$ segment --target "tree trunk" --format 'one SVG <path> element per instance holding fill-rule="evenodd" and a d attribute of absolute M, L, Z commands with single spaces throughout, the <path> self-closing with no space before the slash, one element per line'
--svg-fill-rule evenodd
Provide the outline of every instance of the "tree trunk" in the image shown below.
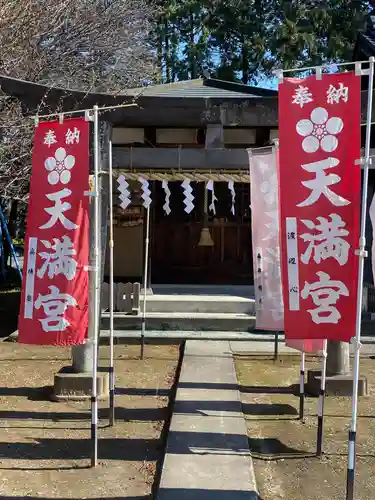
<path fill-rule="evenodd" d="M 349 343 L 343 342 L 331 341 L 327 341 L 327 375 L 331 376 L 340 375 L 346 375 L 350 373 L 350 358 Z"/>
<path fill-rule="evenodd" d="M 242 69 L 243 73 L 242 78 L 242 82 L 246 85 L 248 84 L 249 78 L 249 63 L 248 58 L 249 54 L 248 52 L 248 48 L 246 44 L 246 43 L 245 39 L 242 44 Z"/>
<path fill-rule="evenodd" d="M 166 83 L 170 83 L 171 82 L 171 78 L 170 57 L 170 46 L 169 39 L 168 26 L 168 22 L 165 18 L 164 25 L 164 61 L 165 67 Z"/>
<path fill-rule="evenodd" d="M 163 70 L 163 33 L 162 22 L 163 21 L 159 20 L 159 28 L 157 34 L 157 59 L 159 68 L 162 74 Z"/>
<path fill-rule="evenodd" d="M 17 218 L 18 202 L 19 201 L 15 200 L 11 202 L 11 206 L 9 214 L 8 223 L 8 229 L 10 236 L 12 239 L 16 237 L 17 227 Z M 11 250 L 8 240 L 4 235 L 4 241 L 3 239 L 4 247 L 5 264 L 7 267 Z"/>
<path fill-rule="evenodd" d="M 194 33 L 194 17 L 193 13 L 191 13 L 190 18 L 191 24 L 189 53 L 190 63 L 191 79 L 196 79 L 197 77 L 197 70 L 195 46 Z"/>

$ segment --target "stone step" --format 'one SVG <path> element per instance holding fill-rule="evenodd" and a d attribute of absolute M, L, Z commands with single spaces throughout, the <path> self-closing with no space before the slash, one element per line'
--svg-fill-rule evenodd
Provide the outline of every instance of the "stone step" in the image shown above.
<path fill-rule="evenodd" d="M 174 284 L 166 284 L 162 285 L 158 284 L 152 284 L 152 291 L 154 294 L 171 295 L 195 295 L 199 297 L 205 295 L 218 296 L 216 295 L 230 296 L 247 297 L 254 298 L 254 285 L 206 285 L 202 284 L 196 285 Z"/>
<path fill-rule="evenodd" d="M 164 343 L 164 341 L 200 340 L 215 341 L 224 340 L 231 341 L 262 342 L 272 342 L 274 338 L 273 336 L 262 335 L 261 333 L 257 333 L 225 331 L 185 331 L 145 330 L 145 340 L 159 340 Z M 115 344 L 127 343 L 131 339 L 141 339 L 141 330 L 114 330 Z M 100 334 L 101 344 L 108 344 L 110 336 L 109 330 L 101 330 Z M 284 341 L 280 337 L 279 342 Z"/>
<path fill-rule="evenodd" d="M 147 296 L 146 308 L 147 312 L 198 313 L 220 313 L 243 314 L 255 314 L 255 301 L 253 298 L 237 296 L 209 295 L 172 294 L 156 294 Z M 141 311 L 143 306 L 143 294 L 141 294 L 140 299 Z"/>
<path fill-rule="evenodd" d="M 252 331 L 255 327 L 255 316 L 247 314 L 220 313 L 180 312 L 171 313 L 153 312 L 147 312 L 146 317 L 146 329 L 150 330 L 213 331 Z M 142 319 L 141 315 L 138 316 L 126 315 L 122 313 L 114 313 L 114 328 L 117 330 L 139 330 L 141 327 Z M 109 312 L 102 313 L 101 324 L 101 329 L 105 330 L 109 330 Z"/>

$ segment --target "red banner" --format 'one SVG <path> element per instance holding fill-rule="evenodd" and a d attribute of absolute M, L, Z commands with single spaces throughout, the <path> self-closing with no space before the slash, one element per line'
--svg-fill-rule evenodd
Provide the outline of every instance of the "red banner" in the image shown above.
<path fill-rule="evenodd" d="M 314 354 L 321 354 L 324 350 L 324 339 L 306 339 L 304 340 L 300 339 L 296 339 L 286 338 L 285 343 L 286 346 L 297 350 L 305 353 Z"/>
<path fill-rule="evenodd" d="M 83 193 L 89 189 L 89 123 L 82 118 L 64 120 L 62 124 L 56 121 L 39 123 L 35 131 L 32 164 L 32 171 L 25 246 L 25 255 L 19 323 L 19 342 L 28 344 L 49 345 L 69 345 L 80 344 L 87 338 L 88 320 L 88 273 L 87 269 L 89 256 L 89 199 Z"/>
<path fill-rule="evenodd" d="M 313 76 L 303 79 L 284 79 L 279 88 L 279 116 L 280 162 L 279 176 L 281 228 L 280 233 L 284 307 L 285 336 L 291 339 L 326 339 L 348 341 L 355 333 L 358 266 L 358 257 L 354 254 L 359 244 L 360 200 L 360 167 L 354 164 L 360 157 L 360 90 L 361 78 L 350 72 L 338 74 L 324 74 L 320 80 Z"/>

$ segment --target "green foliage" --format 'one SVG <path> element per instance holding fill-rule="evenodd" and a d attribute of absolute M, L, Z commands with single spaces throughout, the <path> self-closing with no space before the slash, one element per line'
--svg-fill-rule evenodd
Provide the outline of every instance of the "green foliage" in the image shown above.
<path fill-rule="evenodd" d="M 159 2 L 159 14 L 157 24 L 154 30 L 154 38 L 163 80 L 169 82 L 201 76 L 206 69 L 220 78 L 236 81 L 241 80 L 245 83 L 254 82 L 261 76 L 269 74 L 272 67 L 279 66 L 288 67 L 350 60 L 358 30 L 364 27 L 366 16 L 369 10 L 369 1 L 365 0 L 304 0 L 165 0 Z"/>
<path fill-rule="evenodd" d="M 315 65 L 326 62 L 338 62 L 351 60 L 353 50 L 358 31 L 364 28 L 366 17 L 369 11 L 369 2 L 364 0 L 331 0 L 324 2 L 318 0 L 302 1 L 281 0 L 277 1 L 277 15 L 274 19 L 273 24 L 274 37 L 268 41 L 273 61 L 285 67 L 308 65 Z"/>
<path fill-rule="evenodd" d="M 14 238 L 12 241 L 13 245 L 24 245 L 24 238 Z"/>

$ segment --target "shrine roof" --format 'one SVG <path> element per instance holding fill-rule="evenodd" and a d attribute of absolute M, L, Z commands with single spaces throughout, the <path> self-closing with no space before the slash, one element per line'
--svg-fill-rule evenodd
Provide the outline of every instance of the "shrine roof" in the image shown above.
<path fill-rule="evenodd" d="M 127 101 L 144 98 L 197 99 L 216 99 L 221 100 L 263 98 L 268 97 L 277 97 L 277 91 L 209 78 L 190 80 L 158 85 L 150 85 L 142 87 L 127 89 L 120 93 L 115 95 L 107 93 L 88 92 L 31 82 L 0 75 L 0 86 L 6 94 L 17 97 L 25 102 L 39 100 L 43 98 L 60 100 L 64 98 L 74 98 L 78 101 L 96 100 L 98 104 L 106 104 L 109 100 L 114 102 Z"/>
<path fill-rule="evenodd" d="M 375 10 L 370 12 L 366 20 L 366 24 L 363 30 L 359 31 L 355 45 L 353 53 L 353 60 L 355 61 L 368 59 L 370 57 L 375 55 Z"/>
<path fill-rule="evenodd" d="M 155 96 L 162 97 L 202 98 L 235 99 L 248 98 L 271 97 L 277 96 L 277 91 L 226 81 L 208 78 L 196 79 L 166 84 L 150 86 L 133 89 L 129 89 L 127 93 L 133 95 Z"/>
<path fill-rule="evenodd" d="M 223 110 L 231 115 L 227 117 L 228 125 L 259 126 L 275 126 L 277 119 L 277 91 L 208 78 L 130 89 L 116 95 L 105 93 L 88 93 L 77 90 L 67 89 L 29 82 L 0 75 L 0 86 L 5 94 L 15 97 L 21 101 L 25 115 L 36 114 L 47 114 L 52 112 L 71 111 L 79 109 L 90 109 L 95 105 L 102 107 L 136 103 L 133 107 L 123 107 L 106 112 L 106 120 L 116 125 L 126 123 L 130 126 L 199 126 L 205 123 L 218 123 L 222 120 Z M 242 116 L 246 112 L 250 114 L 246 117 Z"/>

